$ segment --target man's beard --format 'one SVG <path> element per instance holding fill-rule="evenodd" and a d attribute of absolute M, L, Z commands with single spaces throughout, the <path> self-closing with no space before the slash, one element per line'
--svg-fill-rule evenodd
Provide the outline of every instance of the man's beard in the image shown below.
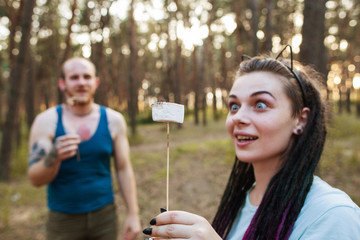
<path fill-rule="evenodd" d="M 85 97 L 87 98 L 85 99 L 81 97 L 80 98 L 75 96 L 72 97 L 68 96 L 66 98 L 66 103 L 71 106 L 83 106 L 89 104 L 91 102 L 89 97 Z"/>
<path fill-rule="evenodd" d="M 92 96 L 87 95 L 85 96 L 76 96 L 65 89 L 66 103 L 71 106 L 83 106 L 89 104 L 91 101 Z"/>

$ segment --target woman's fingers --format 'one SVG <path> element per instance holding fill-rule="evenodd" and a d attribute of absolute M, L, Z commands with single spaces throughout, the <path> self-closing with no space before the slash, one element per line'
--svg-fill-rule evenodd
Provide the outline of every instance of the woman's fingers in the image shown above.
<path fill-rule="evenodd" d="M 174 224 L 178 224 L 191 225 L 195 223 L 201 219 L 202 217 L 199 216 L 194 214 L 182 211 L 169 211 L 162 213 L 157 216 L 156 215 L 155 221 L 157 226 L 159 225 Z"/>
<path fill-rule="evenodd" d="M 191 233 L 191 229 L 190 225 L 174 224 L 167 224 L 169 225 L 153 226 L 150 228 L 145 229 L 143 232 L 148 235 L 154 238 L 155 239 L 183 239 L 188 239 L 191 237 L 189 233 Z"/>
<path fill-rule="evenodd" d="M 199 236 L 204 236 L 206 230 L 205 226 L 209 225 L 207 221 L 204 218 L 194 214 L 182 211 L 169 211 L 158 215 L 158 216 L 150 221 L 151 227 L 144 229 L 143 233 L 148 235 L 157 239 L 204 239 Z"/>

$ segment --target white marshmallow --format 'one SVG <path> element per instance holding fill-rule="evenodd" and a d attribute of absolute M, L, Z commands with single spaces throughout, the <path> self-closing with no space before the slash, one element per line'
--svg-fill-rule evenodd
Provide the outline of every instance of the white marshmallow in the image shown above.
<path fill-rule="evenodd" d="M 161 122 L 170 122 L 183 123 L 184 119 L 184 105 L 174 103 L 162 102 L 157 102 L 153 104 L 152 105 L 152 117 L 154 121 Z"/>

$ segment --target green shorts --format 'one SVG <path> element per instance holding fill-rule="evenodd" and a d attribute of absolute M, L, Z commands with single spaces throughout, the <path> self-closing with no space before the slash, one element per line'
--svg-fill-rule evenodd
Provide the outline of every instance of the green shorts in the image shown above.
<path fill-rule="evenodd" d="M 53 211 L 49 211 L 48 220 L 46 224 L 46 239 L 50 240 L 117 240 L 117 219 L 116 208 L 113 202 L 100 209 L 91 212 L 80 214 L 66 214 L 58 212 Z"/>

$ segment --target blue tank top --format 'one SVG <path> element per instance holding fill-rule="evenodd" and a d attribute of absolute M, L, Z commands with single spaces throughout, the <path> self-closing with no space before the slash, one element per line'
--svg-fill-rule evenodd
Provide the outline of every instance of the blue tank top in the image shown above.
<path fill-rule="evenodd" d="M 76 155 L 62 162 L 58 173 L 55 179 L 47 186 L 48 205 L 49 209 L 55 211 L 72 214 L 89 212 L 100 208 L 114 201 L 112 182 L 111 177 L 110 160 L 113 154 L 113 141 L 109 130 L 105 107 L 100 106 L 100 120 L 96 131 L 90 139 L 79 144 L 80 158 L 80 162 Z M 60 104 L 56 109 L 58 114 L 58 119 L 55 138 L 66 134 L 62 121 L 62 108 Z"/>

